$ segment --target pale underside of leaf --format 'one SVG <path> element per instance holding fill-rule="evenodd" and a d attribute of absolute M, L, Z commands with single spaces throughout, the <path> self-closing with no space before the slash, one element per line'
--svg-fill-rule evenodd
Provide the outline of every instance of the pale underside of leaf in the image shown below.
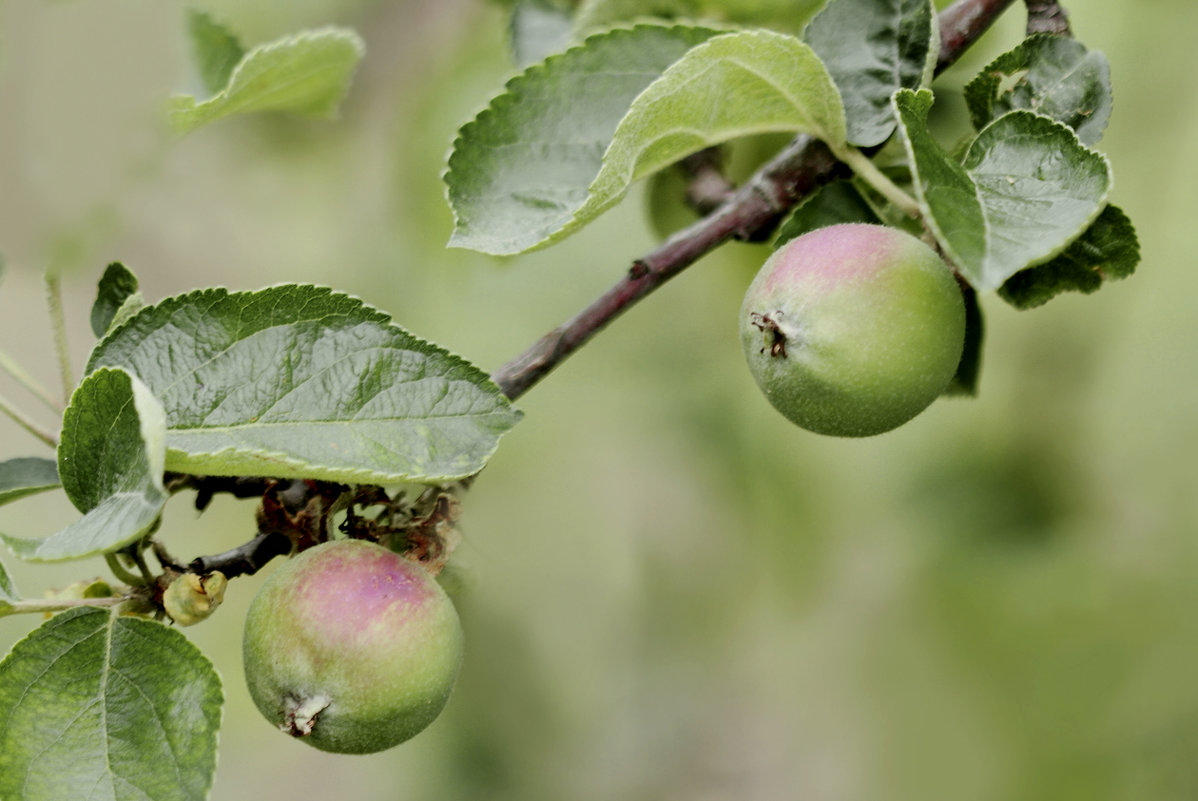
<path fill-rule="evenodd" d="M 16 645 L 0 666 L 0 797 L 17 801 L 81 798 L 120 801 L 203 801 L 212 782 L 222 699 L 220 681 L 208 660 L 179 633 L 153 621 L 117 616 L 101 609 L 77 609 L 57 615 Z"/>
<path fill-rule="evenodd" d="M 712 29 L 687 26 L 640 25 L 595 35 L 513 78 L 486 109 L 459 131 L 444 179 L 456 222 L 450 245 L 496 254 L 514 254 L 537 245 L 569 221 L 574 210 L 586 201 L 588 188 L 601 166 L 604 152 L 633 100 L 689 49 L 719 32 Z"/>
<path fill-rule="evenodd" d="M 464 127 L 447 178 L 459 225 L 450 244 L 497 254 L 509 254 L 546 246 L 578 230 L 620 200 L 632 183 L 703 148 L 743 136 L 774 132 L 809 133 L 825 141 L 834 151 L 845 148 L 845 117 L 835 85 L 812 49 L 795 38 L 766 30 L 720 34 L 690 48 L 623 108 L 614 101 L 605 113 L 608 122 L 620 115 L 608 142 L 604 131 L 590 125 L 585 157 L 572 160 L 565 180 L 546 177 L 540 164 L 534 169 L 513 167 L 494 151 L 488 189 L 496 203 L 488 205 L 482 195 L 471 197 L 460 189 L 466 181 L 457 174 L 480 134 Z M 519 100 L 509 95 L 491 107 L 494 112 Z"/>
<path fill-rule="evenodd" d="M 60 561 L 110 551 L 140 539 L 154 526 L 169 495 L 162 484 L 166 426 L 164 413 L 159 403 L 136 377 L 120 369 L 104 369 L 91 373 L 76 390 L 66 411 L 59 448 L 58 470 L 64 491 L 84 516 L 45 539 L 26 539 L 0 534 L 0 538 L 21 558 L 33 561 Z"/>
<path fill-rule="evenodd" d="M 845 117 L 836 88 L 819 59 L 809 47 L 793 37 L 766 31 L 748 31 L 721 35 L 693 48 L 637 98 L 617 129 L 586 203 L 574 216 L 578 222 L 588 221 L 619 200 L 631 183 L 701 149 L 742 136 L 780 131 L 809 133 L 835 149 L 845 146 Z M 563 234 L 578 226 L 569 225 Z"/>
<path fill-rule="evenodd" d="M 54 562 L 80 558 L 117 549 L 138 540 L 153 528 L 168 497 L 166 493 L 149 493 L 121 492 L 109 496 L 77 520 L 50 536 L 42 539 L 27 539 L 0 533 L 0 537 L 15 554 L 26 561 L 41 562 Z"/>
<path fill-rule="evenodd" d="M 265 111 L 287 111 L 317 117 L 332 117 L 346 92 L 365 49 L 361 38 L 350 29 L 328 28 L 302 33 L 262 45 L 248 52 L 232 72 L 225 88 L 207 100 L 200 102 L 188 94 L 174 97 L 169 119 L 177 132 L 186 133 L 204 124 L 238 113 Z"/>
<path fill-rule="evenodd" d="M 31 495 L 60 487 L 55 460 L 36 457 L 21 457 L 0 462 L 0 505 Z"/>

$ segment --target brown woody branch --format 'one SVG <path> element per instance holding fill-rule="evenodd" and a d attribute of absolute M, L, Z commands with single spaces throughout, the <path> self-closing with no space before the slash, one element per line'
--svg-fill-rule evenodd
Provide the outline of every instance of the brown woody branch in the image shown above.
<path fill-rule="evenodd" d="M 713 249 L 731 239 L 754 240 L 769 230 L 810 191 L 848 171 L 820 141 L 801 134 L 705 218 L 678 232 L 634 264 L 614 286 L 571 319 L 541 338 L 523 353 L 494 372 L 491 377 L 511 400 L 519 397 L 620 314 Z M 960 0 L 940 13 L 941 49 L 937 65 L 937 73 L 953 63 L 1012 4 L 1013 0 Z"/>
<path fill-rule="evenodd" d="M 1025 0 L 1028 16 L 1026 30 L 1028 35 L 1043 33 L 1061 36 L 1071 36 L 1067 12 L 1054 0 Z"/>

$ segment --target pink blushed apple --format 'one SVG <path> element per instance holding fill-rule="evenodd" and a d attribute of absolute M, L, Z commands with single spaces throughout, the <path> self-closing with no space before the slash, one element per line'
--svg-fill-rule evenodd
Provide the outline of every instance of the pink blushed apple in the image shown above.
<path fill-rule="evenodd" d="M 245 674 L 251 697 L 265 717 L 284 731 L 321 750 L 344 753 L 373 753 L 401 743 L 427 727 L 444 708 L 456 679 L 462 657 L 463 635 L 455 607 L 438 583 L 423 567 L 375 543 L 342 539 L 310 548 L 279 567 L 262 586 L 248 610 L 243 643 Z"/>
<path fill-rule="evenodd" d="M 751 373 L 771 404 L 792 422 L 815 433 L 862 438 L 889 431 L 917 416 L 941 394 L 956 371 L 964 345 L 965 313 L 961 292 L 948 266 L 932 249 L 910 234 L 881 225 L 841 224 L 818 229 L 786 243 L 769 258 L 747 290 L 740 315 L 741 342 Z"/>

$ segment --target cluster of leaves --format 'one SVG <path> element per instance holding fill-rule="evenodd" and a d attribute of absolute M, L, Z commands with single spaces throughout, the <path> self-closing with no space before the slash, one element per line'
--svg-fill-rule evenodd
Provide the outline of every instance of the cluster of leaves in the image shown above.
<path fill-rule="evenodd" d="M 918 221 L 975 292 L 995 291 L 1018 307 L 1034 306 L 1067 289 L 1087 291 L 1132 271 L 1139 255 L 1130 221 L 1107 201 L 1112 170 L 1095 149 L 1111 108 L 1106 60 L 1071 39 L 1032 37 L 985 68 L 965 91 L 976 135 L 951 151 L 938 144 L 927 125 L 940 40 L 932 0 L 831 0 L 825 3 L 583 0 L 581 4 L 526 0 L 512 8 L 513 55 L 526 67 L 456 138 L 445 177 L 456 226 L 450 245 L 511 255 L 551 245 L 586 225 L 622 199 L 631 185 L 699 151 L 750 135 L 783 132 L 817 138 L 855 173 L 812 194 L 779 228 L 777 242 L 836 221 Z M 520 415 L 483 370 L 397 326 L 385 313 L 330 289 L 297 284 L 243 292 L 204 288 L 147 306 L 129 269 L 112 264 L 101 280 L 91 322 L 98 341 L 65 410 L 56 459 L 22 458 L 0 463 L 0 504 L 60 487 L 82 515 L 66 528 L 39 539 L 0 534 L 13 553 L 33 562 L 140 553 L 173 492 L 164 475 L 300 478 L 351 485 L 439 485 L 473 476 Z M 208 661 L 176 631 L 154 620 L 120 614 L 133 592 L 47 604 L 22 599 L 0 567 L 0 614 L 68 608 L 20 642 L 0 665 L 0 798 L 69 798 L 86 786 L 102 798 L 203 799 L 211 781 L 221 698 L 220 682 Z M 168 111 L 171 125 L 181 134 L 235 113 L 282 110 L 328 117 L 345 94 L 364 47 L 354 32 L 334 28 L 306 32 L 247 50 L 230 31 L 201 13 L 187 18 L 207 99 L 179 96 Z"/>
<path fill-rule="evenodd" d="M 927 122 L 934 97 L 929 87 L 940 46 L 934 7 L 923 0 L 834 0 L 810 22 L 801 38 L 775 30 L 745 30 L 658 21 L 600 32 L 524 70 L 458 135 L 446 179 L 457 223 L 451 244 L 490 253 L 511 254 L 547 246 L 574 232 L 616 203 L 632 184 L 704 148 L 749 135 L 781 131 L 814 135 L 858 173 L 847 185 L 834 185 L 810 197 L 783 227 L 783 241 L 813 225 L 895 219 L 883 205 L 894 196 L 859 159 L 860 149 L 876 149 L 896 135 L 904 151 L 892 166 L 915 199 L 923 224 L 964 279 L 979 292 L 995 290 L 1019 308 L 1037 305 L 1064 290 L 1093 291 L 1103 280 L 1129 275 L 1139 258 L 1135 234 L 1126 216 L 1106 202 L 1112 183 L 1110 163 L 1095 149 L 1111 111 L 1111 88 L 1106 58 L 1071 39 L 1037 34 L 989 64 L 967 87 L 966 96 L 976 135 L 950 152 L 935 141 Z M 518 42 L 518 53 L 534 48 Z"/>

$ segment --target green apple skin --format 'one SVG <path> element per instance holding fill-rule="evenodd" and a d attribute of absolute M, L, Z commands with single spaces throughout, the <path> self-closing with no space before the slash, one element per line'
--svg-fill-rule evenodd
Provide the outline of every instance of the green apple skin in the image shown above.
<path fill-rule="evenodd" d="M 457 613 L 447 594 L 424 568 L 377 544 L 356 540 L 338 540 L 308 549 L 278 568 L 263 585 L 248 609 L 243 644 L 245 675 L 252 699 L 265 717 L 284 731 L 321 750 L 340 753 L 374 753 L 400 744 L 428 726 L 445 707 L 463 659 L 463 634 Z"/>
<path fill-rule="evenodd" d="M 803 235 L 783 245 L 766 262 L 746 292 L 740 316 L 741 341 L 751 373 L 771 404 L 793 423 L 812 432 L 845 437 L 866 437 L 892 430 L 918 415 L 940 395 L 955 373 L 964 346 L 965 312 L 961 291 L 948 266 L 932 249 L 910 234 L 885 226 L 853 223 L 828 226 Z"/>

